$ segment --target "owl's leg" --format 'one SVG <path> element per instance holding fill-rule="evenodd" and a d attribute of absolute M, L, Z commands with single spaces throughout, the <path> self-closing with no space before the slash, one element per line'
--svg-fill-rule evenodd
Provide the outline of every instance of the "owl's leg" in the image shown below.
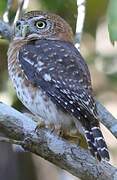
<path fill-rule="evenodd" d="M 48 129 L 51 133 L 55 133 L 57 135 L 61 137 L 63 136 L 63 132 L 62 127 L 60 124 L 55 124 L 51 122 L 46 124 L 47 123 L 43 120 L 40 121 L 40 119 L 37 123 L 37 126 L 35 130 L 37 130 L 41 128 L 46 129 Z"/>
<path fill-rule="evenodd" d="M 63 132 L 62 125 L 58 124 L 53 124 L 53 130 L 51 132 L 56 134 L 61 137 L 63 137 Z"/>
<path fill-rule="evenodd" d="M 84 136 L 78 131 L 64 131 L 63 138 L 70 142 L 79 146 L 85 149 L 87 149 L 88 148 L 86 140 Z"/>
<path fill-rule="evenodd" d="M 47 124 L 45 122 L 41 117 L 37 117 L 30 113 L 24 113 L 24 115 L 28 116 L 30 118 L 36 122 L 37 122 L 37 125 L 34 131 L 36 131 L 40 129 L 41 128 L 50 130 L 51 133 L 54 133 L 59 136 L 67 140 L 67 141 L 71 141 L 70 142 L 78 145 L 84 148 L 87 148 L 87 145 L 85 137 L 77 131 L 73 132 L 75 131 L 72 131 L 65 129 L 62 128 L 62 125 L 58 124 L 51 123 Z"/>
<path fill-rule="evenodd" d="M 54 133 L 60 137 L 61 137 L 70 142 L 71 143 L 75 144 L 83 148 L 88 149 L 88 148 L 85 137 L 81 134 L 78 131 L 74 133 L 75 132 L 68 131 L 67 129 L 63 129 L 61 125 L 59 124 L 57 125 L 53 123 L 45 124 L 45 121 L 40 118 L 38 118 L 35 116 L 31 114 L 27 113 L 25 115 L 29 117 L 36 122 L 37 122 L 37 125 L 35 129 L 33 130 L 35 131 L 39 132 L 37 131 L 42 128 L 42 129 L 46 129 L 50 131 L 52 133 Z"/>
<path fill-rule="evenodd" d="M 45 122 L 47 121 L 45 121 L 40 117 L 38 117 L 30 113 L 24 113 L 24 115 L 29 117 L 30 118 L 34 121 L 37 122 L 37 127 L 36 125 L 35 131 L 41 128 L 47 129 L 51 131 L 51 133 L 53 133 L 57 134 L 57 135 L 62 137 L 63 136 L 63 132 L 62 127 L 60 124 L 55 124 L 51 122 L 46 124 Z"/>

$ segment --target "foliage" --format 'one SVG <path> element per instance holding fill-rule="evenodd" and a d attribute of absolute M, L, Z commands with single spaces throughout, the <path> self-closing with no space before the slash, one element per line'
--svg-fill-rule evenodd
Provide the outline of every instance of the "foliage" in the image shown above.
<path fill-rule="evenodd" d="M 108 9 L 108 28 L 111 42 L 114 43 L 114 41 L 117 41 L 117 0 L 110 0 L 109 6 Z"/>

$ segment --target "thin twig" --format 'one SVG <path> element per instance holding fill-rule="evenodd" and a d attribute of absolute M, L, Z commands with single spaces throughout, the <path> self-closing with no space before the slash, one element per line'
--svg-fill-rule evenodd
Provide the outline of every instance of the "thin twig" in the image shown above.
<path fill-rule="evenodd" d="M 5 39 L 11 40 L 13 36 L 13 26 L 10 26 L 9 23 L 9 10 L 10 10 L 12 6 L 13 0 L 8 0 L 7 2 L 7 6 L 5 11 L 3 15 L 3 20 L 0 20 L 0 36 Z M 23 13 L 24 13 L 28 6 L 29 0 L 19 0 L 19 4 L 14 20 L 13 24 L 17 23 L 16 22 L 19 18 L 20 17 L 21 17 Z"/>
<path fill-rule="evenodd" d="M 14 19 L 13 23 L 14 25 L 19 18 L 20 18 L 27 8 L 29 3 L 29 0 L 18 0 L 18 8 L 16 12 L 15 18 Z M 7 23 L 9 23 L 9 12 L 13 4 L 13 0 L 7 0 L 7 6 L 5 12 L 3 14 L 3 21 Z"/>
<path fill-rule="evenodd" d="M 7 6 L 5 12 L 3 14 L 3 21 L 7 23 L 9 23 L 9 10 L 11 9 L 13 2 L 13 0 L 7 0 Z"/>
<path fill-rule="evenodd" d="M 96 103 L 97 107 L 98 115 L 99 113 L 99 118 L 102 124 L 106 126 L 104 127 L 108 127 L 106 128 L 112 133 L 115 138 L 117 138 L 117 119 L 115 118 L 114 117 L 110 112 L 109 114 L 109 111 L 101 104 L 97 101 Z"/>
<path fill-rule="evenodd" d="M 80 45 L 83 29 L 85 17 L 85 5 L 86 1 L 85 3 L 86 0 L 77 0 L 77 13 L 78 13 L 77 17 L 76 28 L 75 43 L 75 47 L 79 50 L 80 50 Z"/>
<path fill-rule="evenodd" d="M 18 19 L 20 18 L 27 8 L 29 3 L 29 0 L 19 0 L 19 5 L 15 16 L 13 24 L 15 24 Z"/>

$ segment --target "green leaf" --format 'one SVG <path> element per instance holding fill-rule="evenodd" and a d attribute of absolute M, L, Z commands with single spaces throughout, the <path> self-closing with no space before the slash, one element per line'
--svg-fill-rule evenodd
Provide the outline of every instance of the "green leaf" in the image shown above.
<path fill-rule="evenodd" d="M 0 17 L 2 15 L 6 7 L 7 1 L 5 0 L 2 1 L 2 0 L 0 2 Z"/>
<path fill-rule="evenodd" d="M 108 8 L 108 27 L 110 39 L 113 44 L 114 44 L 115 41 L 117 41 L 117 0 L 110 0 Z"/>

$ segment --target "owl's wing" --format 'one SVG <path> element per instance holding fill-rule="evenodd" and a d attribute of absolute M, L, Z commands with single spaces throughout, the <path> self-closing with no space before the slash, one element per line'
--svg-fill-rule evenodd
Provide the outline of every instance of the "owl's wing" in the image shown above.
<path fill-rule="evenodd" d="M 51 99 L 58 108 L 64 111 L 69 113 L 75 117 L 82 123 L 89 148 L 93 156 L 96 156 L 100 161 L 102 157 L 103 159 L 109 159 L 109 155 L 107 147 L 99 126 L 99 123 L 96 108 L 95 102 L 92 95 L 90 76 L 87 66 L 84 61 L 80 54 L 71 43 L 58 41 L 46 40 L 41 40 L 37 41 L 33 41 L 28 44 L 24 45 L 20 50 L 19 55 L 19 62 L 28 80 L 32 83 L 37 87 L 41 88 Z"/>
<path fill-rule="evenodd" d="M 80 119 L 81 116 L 86 119 L 90 121 L 97 118 L 97 114 L 95 102 L 92 96 L 92 93 L 90 75 L 87 66 L 80 54 L 77 50 L 71 43 L 59 41 L 45 40 L 40 40 L 36 41 L 33 41 L 28 44 L 24 45 L 20 50 L 19 55 L 19 62 L 25 74 L 30 81 L 37 86 L 43 89 L 46 93 L 57 106 L 63 110 L 67 111 L 75 117 Z"/>

